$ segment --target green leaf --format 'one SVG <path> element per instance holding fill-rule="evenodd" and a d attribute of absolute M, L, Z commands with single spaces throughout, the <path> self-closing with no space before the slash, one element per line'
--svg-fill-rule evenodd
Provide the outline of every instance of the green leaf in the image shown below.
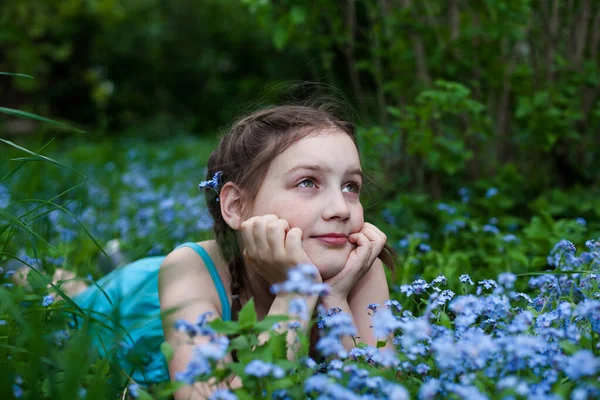
<path fill-rule="evenodd" d="M 244 377 L 245 375 L 245 365 L 242 363 L 231 363 L 227 365 L 238 377 Z"/>
<path fill-rule="evenodd" d="M 253 328 L 253 331 L 257 333 L 261 333 L 265 331 L 270 330 L 274 324 L 280 322 L 290 320 L 289 316 L 283 315 L 274 315 L 272 316 L 267 316 L 261 321 L 256 323 Z"/>
<path fill-rule="evenodd" d="M 306 16 L 305 10 L 300 7 L 296 6 L 292 8 L 290 12 L 290 18 L 292 23 L 296 25 L 300 24 L 305 22 Z"/>
<path fill-rule="evenodd" d="M 178 390 L 178 389 L 186 386 L 187 385 L 183 382 L 170 382 L 156 392 L 158 399 L 172 396 L 174 392 Z"/>
<path fill-rule="evenodd" d="M 221 319 L 215 319 L 209 324 L 211 328 L 213 328 L 216 332 L 225 334 L 229 335 L 230 334 L 235 334 L 239 333 L 240 329 L 240 324 L 235 321 L 224 321 Z"/>
<path fill-rule="evenodd" d="M 172 345 L 170 344 L 166 341 L 164 341 L 161 345 L 160 347 L 161 351 L 165 358 L 168 363 L 172 360 L 174 352 Z"/>
<path fill-rule="evenodd" d="M 282 25 L 278 25 L 275 29 L 273 36 L 273 42 L 276 49 L 280 51 L 283 50 L 288 39 L 286 29 Z"/>
<path fill-rule="evenodd" d="M 285 333 L 280 334 L 272 333 L 270 338 L 268 344 L 271 348 L 274 359 L 287 359 L 287 334 Z"/>
<path fill-rule="evenodd" d="M 147 392 L 142 389 L 138 389 L 139 396 L 135 397 L 139 400 L 154 400 L 152 396 Z"/>
<path fill-rule="evenodd" d="M 238 389 L 240 390 L 236 390 L 235 393 L 237 396 L 239 400 L 254 400 L 255 398 L 255 397 L 251 395 L 244 389 Z"/>
<path fill-rule="evenodd" d="M 255 325 L 257 321 L 257 317 L 254 304 L 254 300 L 252 297 L 244 306 L 239 313 L 239 317 L 238 319 L 241 329 L 251 329 Z"/>
<path fill-rule="evenodd" d="M 379 350 L 379 348 L 383 348 L 387 345 L 387 341 L 383 341 L 379 340 L 378 342 L 377 340 L 377 344 L 376 346 Z"/>
<path fill-rule="evenodd" d="M 247 337 L 245 336 L 239 336 L 235 338 L 230 343 L 233 349 L 236 349 L 241 350 L 249 348 L 251 346 L 249 341 Z"/>

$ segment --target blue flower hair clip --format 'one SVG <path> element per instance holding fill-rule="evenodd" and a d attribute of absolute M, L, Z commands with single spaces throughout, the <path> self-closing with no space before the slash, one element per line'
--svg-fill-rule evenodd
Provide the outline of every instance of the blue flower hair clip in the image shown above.
<path fill-rule="evenodd" d="M 222 171 L 217 171 L 214 175 L 212 179 L 203 181 L 199 183 L 198 188 L 200 189 L 204 189 L 209 188 L 213 190 L 217 193 L 217 196 L 216 201 L 219 202 L 219 197 L 220 189 L 222 182 Z"/>

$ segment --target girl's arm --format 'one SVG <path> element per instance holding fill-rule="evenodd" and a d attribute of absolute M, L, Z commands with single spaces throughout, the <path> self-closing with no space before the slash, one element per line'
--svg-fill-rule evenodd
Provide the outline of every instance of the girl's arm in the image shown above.
<path fill-rule="evenodd" d="M 376 347 L 377 341 L 372 328 L 371 315 L 372 311 L 367 308 L 370 303 L 377 303 L 383 307 L 385 301 L 389 299 L 389 289 L 383 264 L 381 260 L 377 258 L 367 273 L 366 273 L 349 293 L 347 299 L 339 299 L 324 297 L 323 304 L 327 309 L 335 307 L 339 307 L 343 311 L 351 314 L 358 332 L 358 340 L 372 346 Z M 343 341 L 344 347 L 349 350 L 355 347 L 353 339 L 344 336 Z M 393 349 L 393 345 L 389 342 L 386 348 Z"/>
<path fill-rule="evenodd" d="M 221 316 L 214 301 L 219 301 L 212 279 L 204 263 L 187 248 L 181 248 L 173 252 L 164 260 L 159 272 L 159 293 L 161 312 L 177 307 L 182 307 L 175 312 L 162 318 L 165 340 L 173 346 L 174 352 L 173 357 L 168 366 L 171 378 L 174 382 L 176 373 L 185 370 L 192 356 L 194 347 L 208 342 L 209 338 L 201 336 L 196 338 L 192 341 L 184 332 L 180 332 L 174 329 L 174 324 L 177 320 L 182 319 L 194 324 L 202 313 L 213 312 L 213 319 Z M 174 400 L 185 399 L 198 400 L 208 398 L 218 386 L 212 382 L 198 382 L 191 386 L 186 386 L 178 390 L 174 395 Z M 241 387 L 241 380 L 235 376 L 228 384 L 232 387 Z M 225 362 L 232 362 L 231 354 L 227 354 L 224 359 Z"/>

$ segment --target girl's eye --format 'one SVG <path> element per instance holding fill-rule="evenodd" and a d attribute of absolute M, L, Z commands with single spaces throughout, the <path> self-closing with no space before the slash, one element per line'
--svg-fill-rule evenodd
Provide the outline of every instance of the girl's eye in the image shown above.
<path fill-rule="evenodd" d="M 350 192 L 355 193 L 359 193 L 360 191 L 361 185 L 357 183 L 353 182 L 344 187 L 344 189 L 349 188 L 350 188 Z"/>
<path fill-rule="evenodd" d="M 315 184 L 313 180 L 309 179 L 306 179 L 302 181 L 296 186 L 301 187 L 311 187 L 309 188 L 315 187 Z M 306 183 L 307 183 L 307 185 L 303 185 Z M 311 185 L 308 185 L 309 184 Z"/>

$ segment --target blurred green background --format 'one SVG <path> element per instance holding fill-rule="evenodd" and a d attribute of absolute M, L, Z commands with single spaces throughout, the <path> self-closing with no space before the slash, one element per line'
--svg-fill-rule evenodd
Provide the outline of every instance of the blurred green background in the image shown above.
<path fill-rule="evenodd" d="M 474 1 L 346 0 L 342 1 L 286 0 L 206 0 L 195 2 L 176 0 L 19 0 L 0 4 L 0 71 L 28 74 L 36 79 L 0 76 L 0 101 L 3 106 L 30 111 L 73 123 L 89 132 L 86 137 L 130 135 L 167 139 L 175 132 L 186 132 L 201 136 L 211 135 L 248 109 L 270 84 L 292 80 L 319 81 L 339 89 L 353 106 L 357 122 L 366 129 L 374 151 L 383 173 L 404 177 L 402 182 L 440 196 L 455 180 L 490 178 L 503 172 L 521 176 L 520 189 L 533 193 L 555 186 L 566 187 L 597 182 L 599 174 L 600 117 L 599 88 L 600 4 L 592 0 L 554 1 Z M 38 125 L 2 119 L 2 136 L 47 129 Z"/>
<path fill-rule="evenodd" d="M 195 2 L 177 0 L 23 0 L 0 3 L 0 71 L 25 74 L 33 77 L 0 75 L 0 106 L 48 116 L 86 131 L 82 134 L 37 121 L 1 115 L 1 137 L 37 150 L 57 137 L 43 152 L 86 174 L 88 193 L 73 195 L 70 211 L 83 213 L 86 203 L 97 213 L 104 209 L 113 223 L 127 211 L 128 205 L 115 205 L 144 179 L 151 180 L 143 188 L 155 194 L 138 201 L 164 200 L 172 188 L 159 191 L 161 185 L 179 181 L 189 196 L 198 196 L 195 187 L 217 136 L 232 120 L 271 101 L 274 90 L 283 96 L 304 81 L 316 82 L 346 104 L 347 114 L 357 123 L 364 168 L 371 176 L 364 199 L 368 218 L 383 225 L 395 241 L 417 229 L 441 235 L 457 217 L 491 219 L 504 231 L 516 232 L 544 212 L 546 222 L 563 218 L 581 218 L 594 224 L 600 216 L 599 190 L 600 166 L 600 3 L 589 0 L 558 1 L 360 0 L 329 1 L 289 0 L 206 0 Z M 34 197 L 48 199 L 85 179 L 64 168 L 29 165 L 5 183 L 12 200 Z M 152 241 L 137 232 L 130 237 L 114 226 L 104 234 L 151 245 Z M 93 188 L 110 192 L 102 203 Z M 127 178 L 133 164 L 133 173 L 146 178 Z M 540 251 L 549 251 L 554 235 Z M 4 175 L 15 164 L 3 163 Z M 16 149 L 2 146 L 7 157 Z M 134 255 L 147 254 L 146 247 Z"/>

